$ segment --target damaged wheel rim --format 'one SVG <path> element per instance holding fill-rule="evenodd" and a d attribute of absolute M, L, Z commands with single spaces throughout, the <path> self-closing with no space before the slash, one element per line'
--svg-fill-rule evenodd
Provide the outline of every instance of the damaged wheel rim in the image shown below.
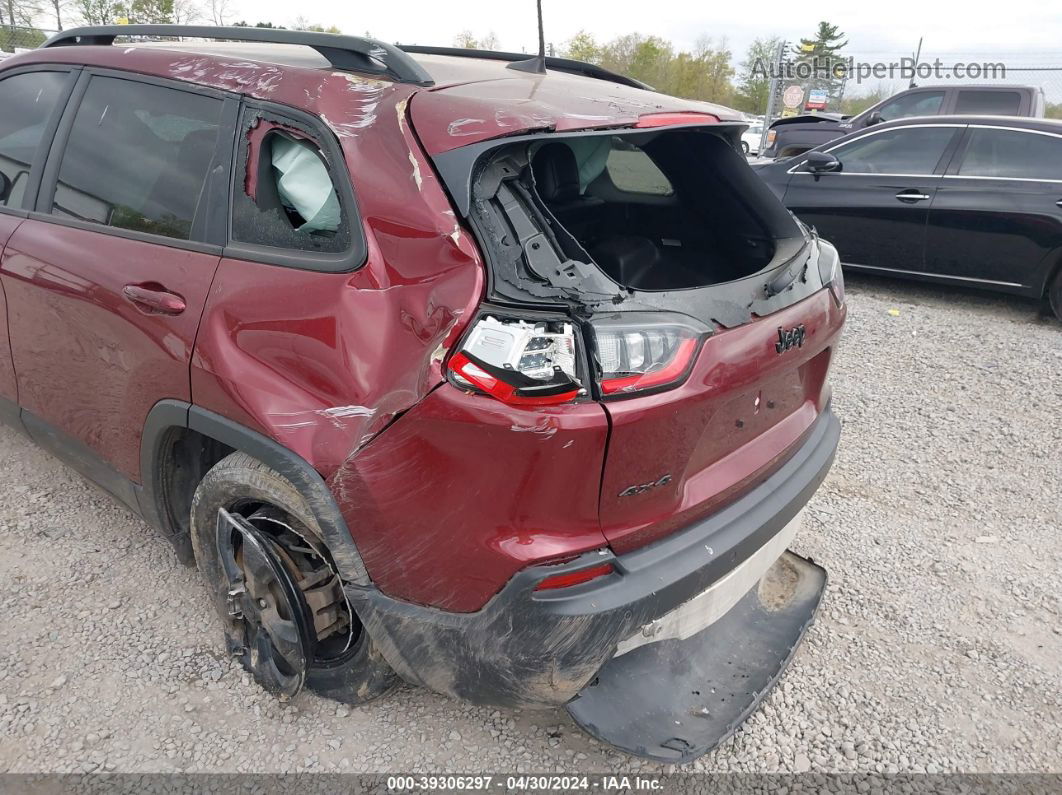
<path fill-rule="evenodd" d="M 227 587 L 227 612 L 226 639 L 230 651 L 264 688 L 291 698 L 303 687 L 309 663 L 313 659 L 314 639 L 309 608 L 294 580 L 282 562 L 279 544 L 241 516 L 221 509 L 218 516 L 217 531 L 218 552 Z"/>
<path fill-rule="evenodd" d="M 340 662 L 354 650 L 361 633 L 361 626 L 342 587 L 342 581 L 334 562 L 322 544 L 306 531 L 304 527 L 279 508 L 268 504 L 258 506 L 248 517 L 249 523 L 273 540 L 273 549 L 292 578 L 308 607 L 310 635 L 314 637 L 312 664 L 321 666 Z"/>

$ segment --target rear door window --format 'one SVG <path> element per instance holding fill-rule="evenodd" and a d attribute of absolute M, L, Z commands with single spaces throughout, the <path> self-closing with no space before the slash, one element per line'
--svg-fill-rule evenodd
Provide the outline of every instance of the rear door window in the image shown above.
<path fill-rule="evenodd" d="M 1010 91 L 960 90 L 956 102 L 954 114 L 985 115 L 1019 115 L 1022 96 L 1019 92 Z"/>
<path fill-rule="evenodd" d="M 904 95 L 885 103 L 878 111 L 882 121 L 889 121 L 895 119 L 939 114 L 942 106 L 944 95 L 944 91 L 926 91 Z"/>
<path fill-rule="evenodd" d="M 881 132 L 868 135 L 830 150 L 841 162 L 843 173 L 869 174 L 932 175 L 945 150 L 958 128 L 950 127 L 915 126 Z"/>
<path fill-rule="evenodd" d="M 0 81 L 0 207 L 16 208 L 21 206 L 35 156 L 49 121 L 61 97 L 68 74 L 61 72 L 19 73 Z"/>
<path fill-rule="evenodd" d="M 56 216 L 182 240 L 193 239 L 193 224 L 216 148 L 223 104 L 219 99 L 156 85 L 108 77 L 93 77 L 78 109 L 62 160 L 51 212 Z"/>
<path fill-rule="evenodd" d="M 985 128 L 970 128 L 970 139 L 958 171 L 958 175 L 971 176 L 1041 180 L 1062 180 L 1062 138 L 1055 135 Z"/>
<path fill-rule="evenodd" d="M 234 187 L 232 237 L 236 242 L 311 253 L 338 253 L 348 251 L 351 243 L 350 223 L 337 187 L 336 169 L 330 163 L 321 139 L 322 133 L 301 123 L 249 108 L 245 113 L 242 128 L 244 132 Z"/>
<path fill-rule="evenodd" d="M 625 192 L 662 196 L 672 195 L 674 191 L 670 182 L 649 156 L 640 148 L 624 141 L 618 137 L 614 137 L 607 161 L 607 172 L 615 187 Z"/>

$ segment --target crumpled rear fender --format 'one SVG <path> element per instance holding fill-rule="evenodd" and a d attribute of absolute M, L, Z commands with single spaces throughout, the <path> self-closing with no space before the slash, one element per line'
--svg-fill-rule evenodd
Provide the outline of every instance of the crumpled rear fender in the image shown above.
<path fill-rule="evenodd" d="M 263 435 L 306 460 L 326 481 L 395 418 L 418 403 L 442 382 L 442 361 L 482 299 L 485 271 L 477 246 L 456 220 L 450 202 L 406 123 L 406 98 L 391 94 L 373 96 L 380 102 L 359 127 L 332 125 L 344 155 L 338 170 L 348 173 L 368 249 L 365 263 L 349 273 L 333 273 L 226 258 L 220 262 L 201 321 L 192 360 L 191 383 L 193 403 Z M 351 80 L 349 98 L 337 97 L 336 102 L 362 96 L 363 81 Z M 356 528 L 356 516 L 346 516 L 347 525 Z"/>

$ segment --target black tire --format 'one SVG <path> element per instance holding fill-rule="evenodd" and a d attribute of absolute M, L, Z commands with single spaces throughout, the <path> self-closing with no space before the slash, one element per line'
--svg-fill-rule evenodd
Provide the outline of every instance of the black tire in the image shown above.
<path fill-rule="evenodd" d="M 750 147 L 748 143 L 744 141 L 741 141 L 741 145 L 742 151 L 745 156 L 748 156 L 750 152 Z"/>
<path fill-rule="evenodd" d="M 1048 289 L 1048 302 L 1055 316 L 1058 320 L 1062 321 L 1062 268 L 1059 268 L 1055 275 L 1053 280 Z"/>
<path fill-rule="evenodd" d="M 208 471 L 195 491 L 191 511 L 191 540 L 197 565 L 211 592 L 220 616 L 227 616 L 227 590 L 217 554 L 216 525 L 219 508 L 234 512 L 242 505 L 270 505 L 282 511 L 297 525 L 300 533 L 306 532 L 324 547 L 318 526 L 304 498 L 292 484 L 258 460 L 244 453 L 236 452 L 225 458 Z M 306 686 L 320 695 L 348 704 L 362 704 L 383 695 L 397 683 L 397 676 L 362 627 L 347 652 L 331 660 L 315 660 L 307 671 Z"/>

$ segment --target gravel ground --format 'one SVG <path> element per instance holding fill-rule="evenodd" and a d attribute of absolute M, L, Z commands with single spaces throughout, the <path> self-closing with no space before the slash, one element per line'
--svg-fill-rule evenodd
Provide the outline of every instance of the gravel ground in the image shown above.
<path fill-rule="evenodd" d="M 807 525 L 794 550 L 823 564 L 832 576 L 821 614 L 779 687 L 733 739 L 693 767 L 713 771 L 1057 771 L 1062 769 L 1062 531 L 1058 484 L 1062 483 L 1062 325 L 1041 317 L 1030 302 L 850 277 L 850 323 L 833 374 L 836 409 L 846 425 L 841 451 L 829 478 L 809 506 Z M 2 429 L 0 444 L 0 615 L 0 770 L 12 772 L 117 770 L 122 771 L 660 771 L 661 767 L 611 751 L 582 734 L 562 712 L 517 712 L 471 707 L 408 686 L 367 706 L 350 709 L 305 693 L 286 705 L 265 694 L 221 654 L 221 635 L 196 572 L 178 565 L 168 547 L 149 528 L 13 431 Z"/>

